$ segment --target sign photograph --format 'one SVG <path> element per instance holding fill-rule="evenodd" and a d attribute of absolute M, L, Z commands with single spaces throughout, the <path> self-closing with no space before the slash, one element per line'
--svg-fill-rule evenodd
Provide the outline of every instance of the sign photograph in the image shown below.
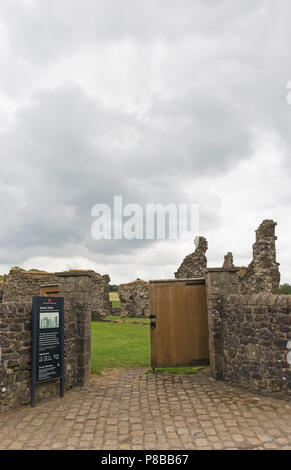
<path fill-rule="evenodd" d="M 46 313 L 40 312 L 40 327 L 41 329 L 50 328 L 58 328 L 59 326 L 59 313 L 57 312 L 50 312 Z"/>

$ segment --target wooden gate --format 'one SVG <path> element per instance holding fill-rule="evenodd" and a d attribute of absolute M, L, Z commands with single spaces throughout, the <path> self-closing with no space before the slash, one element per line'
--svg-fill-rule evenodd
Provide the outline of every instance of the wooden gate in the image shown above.
<path fill-rule="evenodd" d="M 208 335 L 208 327 L 206 301 L 206 291 L 204 279 L 185 279 L 181 280 L 150 281 L 151 329 L 151 368 L 166 367 L 191 366 L 209 364 Z"/>

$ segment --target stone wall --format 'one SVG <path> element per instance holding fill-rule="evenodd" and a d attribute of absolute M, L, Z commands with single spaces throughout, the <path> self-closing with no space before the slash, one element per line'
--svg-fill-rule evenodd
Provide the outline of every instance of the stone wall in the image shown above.
<path fill-rule="evenodd" d="M 208 248 L 207 240 L 203 237 L 196 237 L 194 241 L 196 248 L 194 252 L 186 256 L 178 269 L 175 273 L 175 278 L 199 278 L 204 277 L 205 272 L 207 265 L 207 259 L 205 255 Z"/>
<path fill-rule="evenodd" d="M 30 378 L 31 356 L 31 331 L 32 323 L 31 300 L 27 303 L 17 302 L 5 302 L 0 305 L 0 340 L 1 350 L 0 373 L 0 412 L 13 407 L 30 403 Z M 77 274 L 60 273 L 58 278 L 60 294 L 65 300 L 65 389 L 67 390 L 72 387 L 86 384 L 89 378 L 90 370 L 90 327 L 91 313 L 89 304 L 91 277 L 87 274 Z M 59 380 L 42 383 L 36 385 L 36 401 L 46 397 L 59 395 Z"/>
<path fill-rule="evenodd" d="M 16 268 L 12 268 L 8 275 L 4 275 L 3 290 L 3 302 L 31 302 L 32 296 L 36 296 L 40 295 L 40 285 L 45 284 L 55 283 L 57 279 L 54 273 L 42 272 L 27 271 Z"/>
<path fill-rule="evenodd" d="M 217 379 L 222 379 L 223 375 L 223 353 L 222 346 L 223 342 L 222 331 L 222 325 L 221 320 L 223 304 L 223 294 L 239 293 L 241 288 L 238 275 L 239 268 L 208 268 L 205 274 L 206 292 L 208 319 L 209 341 L 209 348 L 210 366 L 213 376 Z"/>
<path fill-rule="evenodd" d="M 20 302 L 31 302 L 32 296 L 36 296 L 40 295 L 40 289 L 42 285 L 51 284 L 58 284 L 59 280 L 58 273 L 38 272 L 22 270 L 18 268 L 12 268 L 9 273 L 10 274 L 4 276 L 3 288 L 3 302 L 15 301 Z M 68 273 L 72 274 L 77 273 L 84 274 L 88 273 L 90 280 L 90 306 L 92 313 L 92 320 L 97 320 L 105 317 L 111 314 L 112 306 L 109 297 L 109 287 L 110 277 L 107 275 L 101 275 L 91 270 L 69 270 Z"/>
<path fill-rule="evenodd" d="M 137 280 L 130 283 L 124 284 L 120 284 L 118 290 L 121 306 L 121 316 L 128 317 L 148 317 L 150 313 L 149 300 L 149 283 L 145 281 L 141 280 Z"/>
<path fill-rule="evenodd" d="M 212 374 L 215 378 L 230 381 L 257 392 L 279 396 L 287 399 L 291 399 L 291 296 L 281 295 L 263 292 L 259 294 L 242 294 L 238 268 L 213 268 L 207 270 L 206 275 L 207 308 L 208 314 L 210 365 Z"/>
<path fill-rule="evenodd" d="M 221 311 L 222 364 L 222 371 L 223 379 L 263 393 L 274 393 L 291 399 L 291 358 L 287 359 L 287 355 L 291 348 L 291 296 L 268 294 L 258 294 L 239 295 L 232 294 L 223 296 L 223 305 Z"/>

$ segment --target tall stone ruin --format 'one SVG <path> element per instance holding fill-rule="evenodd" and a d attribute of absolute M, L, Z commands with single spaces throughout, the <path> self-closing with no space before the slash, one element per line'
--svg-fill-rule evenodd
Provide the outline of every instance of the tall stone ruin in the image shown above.
<path fill-rule="evenodd" d="M 175 278 L 179 279 L 184 278 L 195 278 L 204 277 L 205 272 L 207 267 L 207 259 L 205 254 L 208 248 L 208 244 L 206 238 L 200 236 L 195 238 L 194 243 L 196 248 L 194 252 L 186 256 L 178 269 L 175 273 Z"/>
<path fill-rule="evenodd" d="M 279 294 L 280 280 L 279 264 L 276 260 L 276 253 L 275 242 L 277 238 L 275 235 L 275 226 L 278 224 L 272 220 L 266 219 L 260 225 L 256 231 L 256 240 L 253 246 L 253 259 L 247 268 L 241 268 L 239 274 L 242 292 L 250 292 L 254 293 L 267 292 L 275 294 Z"/>

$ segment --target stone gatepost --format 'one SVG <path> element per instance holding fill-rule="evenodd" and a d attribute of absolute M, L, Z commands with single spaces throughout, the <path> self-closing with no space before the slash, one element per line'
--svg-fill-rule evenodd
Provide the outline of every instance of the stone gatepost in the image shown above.
<path fill-rule="evenodd" d="M 209 348 L 210 366 L 212 374 L 216 379 L 223 379 L 223 349 L 221 316 L 223 312 L 223 295 L 231 293 L 240 293 L 240 284 L 238 274 L 239 268 L 223 268 L 207 268 L 205 275 L 208 318 L 209 340 Z"/>
<path fill-rule="evenodd" d="M 77 378 L 77 384 L 82 386 L 87 384 L 89 380 L 91 366 L 90 362 L 91 358 L 91 315 L 90 302 L 91 276 L 88 271 L 66 271 L 68 272 L 55 273 L 59 281 L 59 295 L 64 297 L 65 307 L 65 313 L 70 321 L 65 321 L 65 325 L 76 330 L 77 341 L 76 348 L 71 351 L 65 351 L 66 356 L 66 362 L 70 362 L 70 356 L 75 356 L 75 363 L 78 369 Z"/>

